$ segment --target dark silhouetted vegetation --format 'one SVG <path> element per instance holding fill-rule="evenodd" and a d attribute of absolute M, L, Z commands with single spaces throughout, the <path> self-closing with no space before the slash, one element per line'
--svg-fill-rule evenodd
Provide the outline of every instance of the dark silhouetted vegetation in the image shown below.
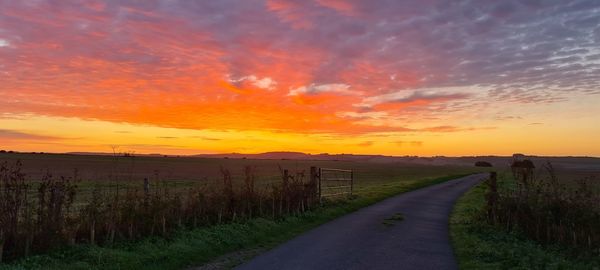
<path fill-rule="evenodd" d="M 485 161 L 477 161 L 475 164 L 476 167 L 492 167 L 494 166 L 490 163 Z"/>
<path fill-rule="evenodd" d="M 487 204 L 487 214 L 486 219 L 489 223 L 507 231 L 520 231 L 529 238 L 545 245 L 558 245 L 566 247 L 575 253 L 581 255 L 600 256 L 600 187 L 597 179 L 587 178 L 570 183 L 559 180 L 552 165 L 548 163 L 543 166 L 544 176 L 534 174 L 534 165 L 530 160 L 515 161 L 511 166 L 516 185 L 498 185 L 493 177 L 489 182 L 489 190 L 486 196 Z"/>
<path fill-rule="evenodd" d="M 252 166 L 245 166 L 243 185 L 234 186 L 231 172 L 225 168 L 221 168 L 222 182 L 209 185 L 198 184 L 176 192 L 171 189 L 167 183 L 155 179 L 151 187 L 140 182 L 139 188 L 128 185 L 117 185 L 105 187 L 96 187 L 90 195 L 79 198 L 78 185 L 80 181 L 76 170 L 71 177 L 57 177 L 47 172 L 40 180 L 29 180 L 23 172 L 21 162 L 11 165 L 6 163 L 0 164 L 0 260 L 10 260 L 64 246 L 83 243 L 94 245 L 109 246 L 118 241 L 139 239 L 150 236 L 168 237 L 176 230 L 230 222 L 259 217 L 279 218 L 283 216 L 304 213 L 318 204 L 317 193 L 317 184 L 314 177 L 309 182 L 302 171 L 292 175 L 286 170 L 281 170 L 282 179 L 280 183 L 272 183 L 269 188 L 255 188 L 256 174 Z"/>
<path fill-rule="evenodd" d="M 10 264 L 0 265 L 0 269 L 6 270 L 37 269 L 104 269 L 186 269 L 216 260 L 217 265 L 225 260 L 224 268 L 232 268 L 241 262 L 237 254 L 246 253 L 252 256 L 269 249 L 306 231 L 326 222 L 382 200 L 388 197 L 460 177 L 464 174 L 433 178 L 423 178 L 406 175 L 399 181 L 388 182 L 384 184 L 379 183 L 363 187 L 359 196 L 351 200 L 330 202 L 299 215 L 289 215 L 274 219 L 270 218 L 252 218 L 252 219 L 200 227 L 191 230 L 185 229 L 176 231 L 173 235 L 166 238 L 158 236 L 145 238 L 138 241 L 124 241 L 111 246 L 99 245 L 78 245 L 57 250 L 46 254 L 27 257 Z M 236 258 L 230 262 L 228 257 L 233 254 Z M 209 264 L 207 269 L 211 269 Z"/>
<path fill-rule="evenodd" d="M 62 175 L 70 175 L 70 184 L 76 186 L 67 221 L 57 222 L 72 233 L 60 233 L 50 249 L 39 248 L 37 235 L 32 241 L 31 256 L 24 257 L 24 245 L 19 241 L 28 236 L 20 222 L 16 240 L 5 247 L 7 263 L 0 264 L 0 269 L 179 269 L 203 264 L 228 254 L 241 251 L 258 252 L 268 249 L 318 225 L 394 195 L 452 179 L 478 171 L 473 167 L 405 165 L 353 162 L 343 162 L 338 165 L 345 169 L 357 168 L 356 196 L 349 200 L 327 200 L 321 204 L 309 195 L 314 194 L 315 185 L 311 183 L 311 175 L 302 173 L 315 165 L 330 167 L 335 163 L 328 161 L 272 161 L 231 159 L 227 160 L 183 158 L 172 157 L 168 159 L 144 157 L 102 156 L 48 155 L 34 157 L 19 153 L 18 158 L 26 158 L 25 166 L 17 170 L 14 159 L 4 166 L 5 171 L 19 171 L 24 183 L 29 185 L 28 197 L 35 202 L 45 166 L 49 166 Z M 278 164 L 296 169 L 283 181 L 286 170 L 278 168 Z M 70 166 L 81 168 L 78 172 L 71 173 Z M 174 165 L 169 170 L 163 163 Z M 147 190 L 144 179 L 149 183 Z M 233 193 L 233 200 L 228 199 Z"/>
<path fill-rule="evenodd" d="M 450 227 L 452 242 L 460 269 L 571 269 L 576 270 L 600 269 L 600 257 L 594 256 L 574 256 L 565 252 L 565 248 L 558 245 L 542 245 L 538 242 L 530 238 L 520 230 L 516 229 L 509 231 L 497 224 L 491 224 L 487 222 L 487 218 L 482 218 L 487 206 L 486 194 L 489 194 L 489 186 L 485 183 L 481 183 L 469 191 L 457 201 L 451 216 Z M 497 184 L 502 188 L 513 181 L 500 174 Z"/>

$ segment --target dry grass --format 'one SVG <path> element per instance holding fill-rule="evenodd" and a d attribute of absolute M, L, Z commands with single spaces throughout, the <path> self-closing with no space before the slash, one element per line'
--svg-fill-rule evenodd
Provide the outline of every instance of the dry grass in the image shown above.
<path fill-rule="evenodd" d="M 255 182 L 256 176 L 254 168 L 248 165 L 244 169 L 243 185 L 234 186 L 231 171 L 221 166 L 222 182 L 209 185 L 199 182 L 186 188 L 184 193 L 180 188 L 172 190 L 168 182 L 154 181 L 154 185 L 134 187 L 126 185 L 96 186 L 90 195 L 76 201 L 80 179 L 76 173 L 71 177 L 55 177 L 47 173 L 38 181 L 29 179 L 22 171 L 22 162 L 16 162 L 13 166 L 6 163 L 0 164 L 0 261 L 4 258 L 9 260 L 49 250 L 61 246 L 81 243 L 105 245 L 112 245 L 115 241 L 138 239 L 149 236 L 158 236 L 167 237 L 175 230 L 229 222 L 263 216 L 274 218 L 294 214 L 300 214 L 313 208 L 317 204 L 316 180 L 307 181 L 303 171 L 291 175 L 288 170 L 281 170 L 280 183 L 270 183 L 270 189 L 256 189 Z"/>
<path fill-rule="evenodd" d="M 580 255 L 600 256 L 600 184 L 597 179 L 590 177 L 574 181 L 562 181 L 558 178 L 552 165 L 548 163 L 543 166 L 545 173 L 536 175 L 530 163 L 525 166 L 513 166 L 513 176 L 516 181 L 516 185 L 498 184 L 493 176 L 489 183 L 489 189 L 486 196 L 487 204 L 487 218 L 488 222 L 508 231 L 516 230 L 522 232 L 530 238 L 546 245 L 558 245 L 567 247 Z"/>

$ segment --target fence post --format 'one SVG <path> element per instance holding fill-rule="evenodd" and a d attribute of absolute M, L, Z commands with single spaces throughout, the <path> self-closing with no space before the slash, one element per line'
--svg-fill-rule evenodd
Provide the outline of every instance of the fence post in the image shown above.
<path fill-rule="evenodd" d="M 144 178 L 144 191 L 146 195 L 148 195 L 150 187 L 150 184 L 148 178 Z"/>
<path fill-rule="evenodd" d="M 322 179 L 322 168 L 319 168 L 318 171 L 318 180 L 319 178 L 318 184 L 318 188 L 319 204 L 322 204 L 322 185 L 321 187 Z"/>
<path fill-rule="evenodd" d="M 497 173 L 495 172 L 490 172 L 490 178 L 488 181 L 488 185 L 489 189 L 487 194 L 486 194 L 488 218 L 488 222 L 495 223 L 496 219 L 496 212 L 498 196 L 497 183 Z"/>
<path fill-rule="evenodd" d="M 354 175 L 353 170 L 351 170 L 350 175 L 351 180 L 350 193 L 350 197 L 352 197 L 354 188 Z"/>
<path fill-rule="evenodd" d="M 286 198 L 286 200 L 289 200 L 289 189 L 290 191 L 289 184 L 289 172 L 286 168 L 283 172 L 283 189 L 284 195 Z"/>
<path fill-rule="evenodd" d="M 316 195 L 318 195 L 317 192 L 318 192 L 317 181 L 317 168 L 313 166 L 311 166 L 310 169 L 310 176 L 311 194 L 311 200 L 314 200 Z"/>
<path fill-rule="evenodd" d="M 0 262 L 1 264 L 3 260 L 4 244 L 4 240 L 5 242 L 4 238 L 3 231 L 4 230 L 0 229 Z"/>

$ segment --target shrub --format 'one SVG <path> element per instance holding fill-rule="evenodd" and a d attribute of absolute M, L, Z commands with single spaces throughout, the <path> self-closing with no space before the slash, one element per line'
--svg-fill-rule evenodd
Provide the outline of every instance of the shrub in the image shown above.
<path fill-rule="evenodd" d="M 475 164 L 476 167 L 492 167 L 494 166 L 490 163 L 485 161 L 477 161 Z"/>
<path fill-rule="evenodd" d="M 508 231 L 515 230 L 521 231 L 530 238 L 544 244 L 558 244 L 569 248 L 580 254 L 595 256 L 600 256 L 600 190 L 599 183 L 593 178 L 588 178 L 577 181 L 572 185 L 567 185 L 559 180 L 551 164 L 547 163 L 544 167 L 547 173 L 547 177 L 534 177 L 532 170 L 533 164 L 521 163 L 521 167 L 513 167 L 513 173 L 517 182 L 516 187 L 497 188 L 493 177 L 489 183 L 489 191 L 486 197 L 487 201 L 487 218 L 488 222 Z"/>
<path fill-rule="evenodd" d="M 269 193 L 255 187 L 255 181 L 257 177 L 253 167 L 245 167 L 244 172 L 243 184 L 239 190 L 234 187 L 232 175 L 227 169 L 221 167 L 222 183 L 208 186 L 200 182 L 183 192 L 172 189 L 167 182 L 155 181 L 150 187 L 140 182 L 140 189 L 116 185 L 107 188 L 96 186 L 91 195 L 77 200 L 79 179 L 76 170 L 72 177 L 55 177 L 48 172 L 40 181 L 29 180 L 21 170 L 21 161 L 10 167 L 7 163 L 0 164 L 0 262 L 4 259 L 13 259 L 50 250 L 57 247 L 82 243 L 97 245 L 110 245 L 119 240 L 128 240 L 151 236 L 168 236 L 180 228 L 191 228 L 219 223 L 229 222 L 261 216 L 275 218 L 307 211 L 317 205 L 317 181 L 304 182 L 304 172 L 292 174 L 282 169 L 281 182 L 271 184 Z"/>

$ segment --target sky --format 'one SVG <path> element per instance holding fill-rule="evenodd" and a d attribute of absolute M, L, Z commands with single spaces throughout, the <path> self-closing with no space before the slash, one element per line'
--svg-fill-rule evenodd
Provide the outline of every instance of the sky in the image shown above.
<path fill-rule="evenodd" d="M 578 1 L 508 0 L 504 1 L 366 0 L 234 0 L 204 1 L 155 0 L 133 1 L 88 1 L 0 0 L 0 149 L 39 152 L 111 152 L 114 146 L 121 151 L 140 153 L 187 154 L 278 151 L 433 156 L 530 154 L 600 156 L 600 0 Z"/>

